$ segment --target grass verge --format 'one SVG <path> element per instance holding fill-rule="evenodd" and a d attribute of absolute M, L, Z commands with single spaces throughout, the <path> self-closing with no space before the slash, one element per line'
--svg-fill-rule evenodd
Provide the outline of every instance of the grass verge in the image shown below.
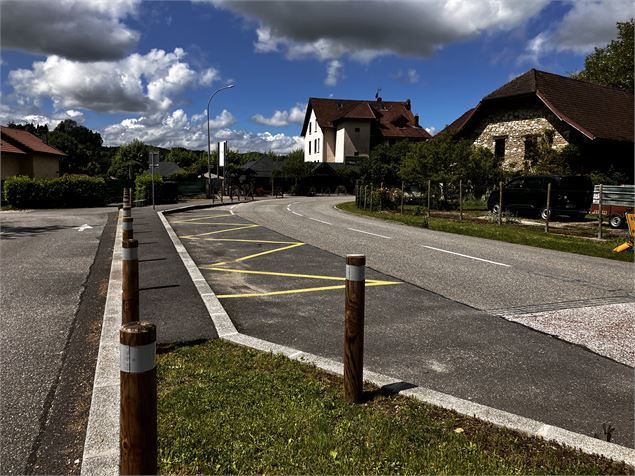
<path fill-rule="evenodd" d="M 557 474 L 633 474 L 633 468 L 500 428 L 401 396 L 386 394 L 375 388 L 367 387 L 367 403 L 350 406 L 343 401 L 340 378 L 282 356 L 263 353 L 217 340 L 200 345 L 181 348 L 158 357 L 158 378 L 159 474 L 241 474 L 266 473 L 289 474 Z"/>
<path fill-rule="evenodd" d="M 471 220 L 458 221 L 457 219 L 440 218 L 430 217 L 427 229 L 465 235 L 555 250 L 611 259 L 619 261 L 633 261 L 633 252 L 613 253 L 612 249 L 626 241 L 626 237 L 610 239 L 603 241 L 596 241 L 572 236 L 560 235 L 553 232 L 548 234 L 544 233 L 543 229 L 525 225 L 505 223 L 501 226 L 483 221 L 475 222 Z M 338 208 L 352 213 L 400 222 L 408 225 L 421 227 L 427 218 L 423 215 L 418 215 L 386 211 L 375 211 L 361 210 L 356 207 L 354 202 L 347 202 L 338 205 Z"/>

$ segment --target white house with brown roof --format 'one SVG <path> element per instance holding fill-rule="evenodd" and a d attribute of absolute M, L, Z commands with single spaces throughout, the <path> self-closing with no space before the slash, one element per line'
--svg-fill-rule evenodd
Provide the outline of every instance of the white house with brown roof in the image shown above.
<path fill-rule="evenodd" d="M 430 134 L 419 125 L 418 117 L 411 112 L 410 100 L 402 102 L 384 101 L 380 98 L 373 101 L 315 98 L 310 97 L 301 134 L 305 138 L 304 155 L 306 162 L 354 163 L 362 157 L 367 157 L 374 146 L 385 143 L 392 144 L 400 140 L 421 141 L 431 138 Z"/>
<path fill-rule="evenodd" d="M 45 143 L 38 137 L 24 130 L 14 129 L 6 127 L 0 127 L 0 175 L 1 181 L 10 176 L 22 175 L 34 178 L 54 178 L 59 176 L 60 166 L 60 161 L 66 154 Z"/>

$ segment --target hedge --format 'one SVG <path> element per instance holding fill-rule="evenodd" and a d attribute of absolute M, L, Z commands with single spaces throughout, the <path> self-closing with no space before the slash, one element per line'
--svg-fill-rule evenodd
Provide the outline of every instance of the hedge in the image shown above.
<path fill-rule="evenodd" d="M 106 198 L 106 184 L 102 178 L 74 175 L 66 175 L 58 178 L 46 179 L 34 179 L 24 176 L 7 177 L 3 186 L 3 200 L 15 208 L 57 208 L 103 206 Z"/>
<path fill-rule="evenodd" d="M 177 183 L 171 181 L 165 182 L 161 176 L 154 174 L 155 198 L 155 203 L 173 203 L 177 201 Z M 152 203 L 152 175 L 147 173 L 135 176 L 135 200 L 144 200 L 146 204 Z"/>

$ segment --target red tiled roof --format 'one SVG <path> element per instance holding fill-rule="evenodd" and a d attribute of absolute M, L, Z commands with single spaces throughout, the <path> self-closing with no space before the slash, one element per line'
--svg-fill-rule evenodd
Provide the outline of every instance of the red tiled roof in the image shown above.
<path fill-rule="evenodd" d="M 29 132 L 22 130 L 4 127 L 0 127 L 0 133 L 3 139 L 8 142 L 9 141 L 21 149 L 26 148 L 28 152 L 36 152 L 60 156 L 66 156 L 66 154 L 53 147 L 46 144 L 39 138 Z"/>
<path fill-rule="evenodd" d="M 344 119 L 374 120 L 378 122 L 379 130 L 383 137 L 390 138 L 423 138 L 428 139 L 432 136 L 424 129 L 416 125 L 415 118 L 405 102 L 380 101 L 347 100 L 341 99 L 310 98 L 301 135 L 305 136 L 308 126 L 308 122 L 312 111 L 314 111 L 318 123 L 322 129 L 335 126 L 336 121 Z"/>
<path fill-rule="evenodd" d="M 26 155 L 26 152 L 5 141 L 0 139 L 0 153 L 9 153 Z"/>
<path fill-rule="evenodd" d="M 532 69 L 484 97 L 475 110 L 470 114 L 466 113 L 442 132 L 453 126 L 456 133 L 464 128 L 483 104 L 503 101 L 513 97 L 534 95 L 560 119 L 579 131 L 590 139 L 603 139 L 619 141 L 633 141 L 634 137 L 633 129 L 634 123 L 633 105 L 634 97 L 632 93 L 620 90 L 537 70 Z"/>
<path fill-rule="evenodd" d="M 460 116 L 460 117 L 440 131 L 436 136 L 440 136 L 447 133 L 453 134 L 459 132 L 470 118 L 476 109 L 477 108 L 471 108 Z"/>

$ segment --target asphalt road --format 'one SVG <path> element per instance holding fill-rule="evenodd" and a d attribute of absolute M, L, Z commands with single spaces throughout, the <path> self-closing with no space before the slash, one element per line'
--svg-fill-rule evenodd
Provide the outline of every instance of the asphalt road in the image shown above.
<path fill-rule="evenodd" d="M 284 199 L 244 203 L 235 207 L 234 212 L 247 219 L 290 237 L 342 256 L 349 253 L 362 253 L 366 255 L 368 266 L 461 303 L 497 314 L 537 309 L 544 310 L 581 306 L 635 301 L 635 277 L 633 264 L 453 234 L 422 229 L 350 214 L 333 208 L 336 203 L 354 199 L 350 197 L 321 197 L 307 198 L 293 197 Z"/>
<path fill-rule="evenodd" d="M 585 349 L 448 298 L 378 269 L 378 255 L 366 253 L 370 262 L 367 270 L 365 352 L 365 368 L 436 390 L 589 435 L 602 434 L 602 424 L 609 422 L 615 427 L 613 442 L 633 446 L 633 369 Z M 344 259 L 328 249 L 344 247 L 347 252 L 361 251 L 356 245 L 346 246 L 346 237 L 335 238 L 322 249 L 272 230 L 268 223 L 270 217 L 282 213 L 282 221 L 289 220 L 286 201 L 276 200 L 271 203 L 237 205 L 209 210 L 199 210 L 170 215 L 168 219 L 232 320 L 239 332 L 332 359 L 341 361 L 343 337 L 343 291 Z M 373 237 L 382 242 L 386 254 L 396 245 L 390 238 Z M 258 215 L 254 221 L 244 219 L 245 209 Z M 359 224 L 360 230 L 369 232 L 372 222 Z M 270 215 L 257 213 L 267 206 L 274 208 Z"/>
<path fill-rule="evenodd" d="M 83 292 L 96 256 L 108 214 L 114 209 L 101 208 L 97 209 L 46 210 L 21 212 L 1 211 L 0 260 L 2 273 L 0 321 L 3 325 L 0 337 L 1 396 L 0 427 L 0 474 L 71 472 L 75 460 L 65 461 L 72 456 L 64 454 L 56 455 L 62 466 L 39 465 L 37 459 L 44 443 L 52 434 L 46 427 L 55 411 L 55 399 L 61 387 L 74 384 L 78 374 L 61 372 L 69 351 Z M 69 410 L 63 410 L 59 416 L 62 422 L 72 420 Z M 92 390 L 92 379 L 85 375 L 83 385 Z M 94 303 L 88 303 L 89 312 L 95 311 L 100 322 L 99 312 Z M 82 352 L 87 352 L 89 343 L 84 343 Z M 97 326 L 97 338 L 92 345 L 97 347 L 99 331 Z M 101 265 L 109 267 L 109 259 Z M 85 328 L 82 333 L 88 334 L 90 330 Z"/>

